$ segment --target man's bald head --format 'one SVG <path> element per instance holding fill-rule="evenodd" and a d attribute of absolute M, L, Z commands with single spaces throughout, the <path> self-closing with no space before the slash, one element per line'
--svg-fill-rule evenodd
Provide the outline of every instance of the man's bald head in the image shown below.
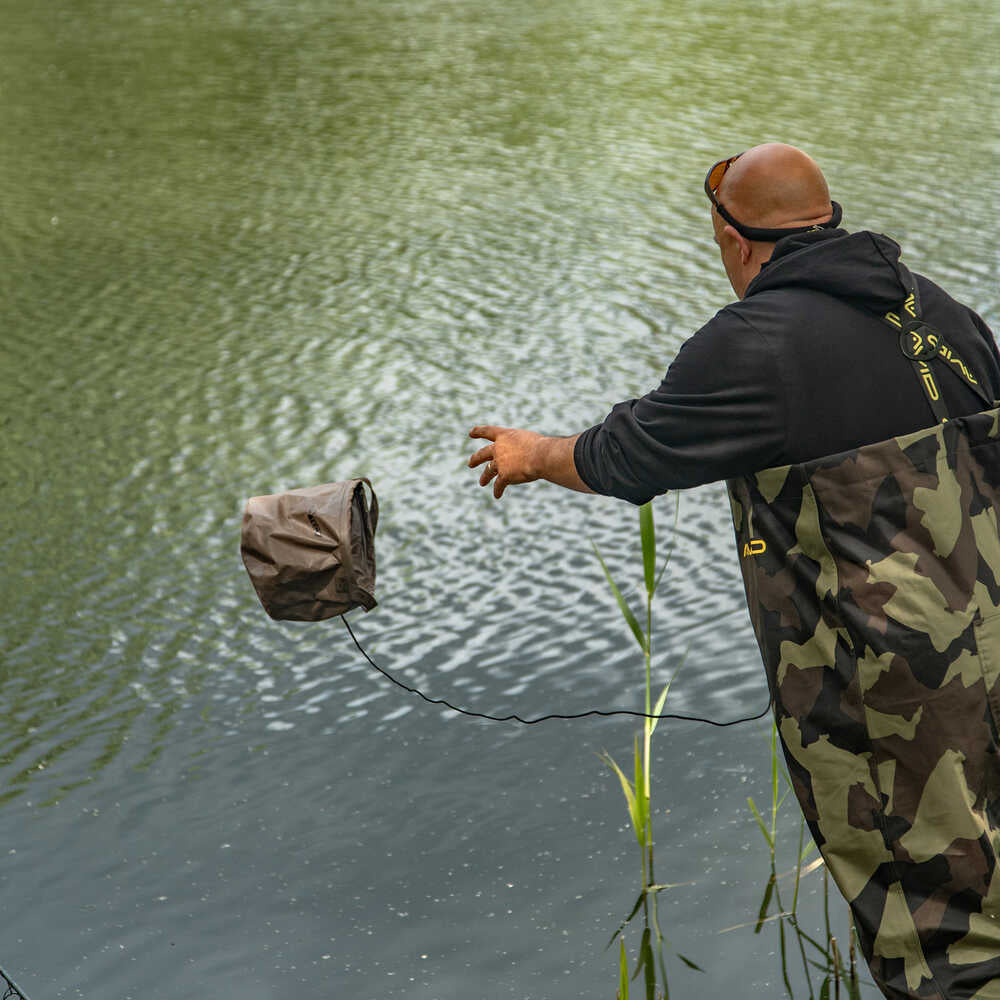
<path fill-rule="evenodd" d="M 770 231 L 786 229 L 799 232 L 833 219 L 834 211 L 826 182 L 817 164 L 805 152 L 780 142 L 755 146 L 731 161 L 713 195 L 712 223 L 724 266 L 734 291 L 742 298 L 749 284 L 774 251 L 776 235 L 771 234 L 769 239 L 754 239 L 742 233 L 755 229 Z"/>
<path fill-rule="evenodd" d="M 781 143 L 768 143 L 751 148 L 737 158 L 725 173 L 716 196 L 731 215 L 746 225 L 761 228 L 778 228 L 808 226 L 829 220 L 832 215 L 832 207 L 827 184 L 819 167 L 811 157 L 795 147 Z"/>

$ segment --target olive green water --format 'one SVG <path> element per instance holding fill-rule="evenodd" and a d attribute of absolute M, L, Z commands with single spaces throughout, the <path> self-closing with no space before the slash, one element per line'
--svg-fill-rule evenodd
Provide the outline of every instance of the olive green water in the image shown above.
<path fill-rule="evenodd" d="M 902 241 L 907 259 L 998 326 L 997 9 L 994 2 L 879 4 L 585 2 L 105 3 L 58 0 L 36 6 L 0 1 L 0 401 L 0 682 L 0 964 L 37 998 L 613 998 L 617 978 L 606 940 L 634 899 L 639 866 L 616 783 L 594 753 L 628 754 L 628 722 L 552 723 L 526 731 L 449 716 L 389 687 L 366 668 L 339 625 L 278 626 L 259 609 L 236 554 L 241 505 L 247 495 L 367 473 L 384 505 L 378 540 L 380 606 L 356 625 L 383 663 L 437 696 L 500 715 L 637 705 L 641 670 L 587 541 L 599 543 L 621 579 L 639 583 L 632 509 L 540 485 L 512 491 L 496 506 L 464 467 L 469 425 L 488 420 L 570 434 L 600 419 L 613 403 L 656 385 L 680 343 L 731 296 L 715 254 L 701 184 L 708 163 L 768 138 L 801 144 L 823 164 L 848 227 L 884 230 Z M 767 796 L 763 725 L 718 731 L 676 722 L 657 730 L 657 877 L 681 884 L 660 901 L 668 937 L 707 970 L 674 972 L 673 997 L 780 996 L 776 933 L 720 930 L 754 919 L 768 865 L 745 795 Z M 657 606 L 659 671 L 687 658 L 672 698 L 675 710 L 730 718 L 760 709 L 768 698 L 742 602 L 723 493 L 717 485 L 684 496 L 673 565 Z M 820 884 L 813 875 L 803 903 L 818 920 Z M 670 499 L 656 508 L 665 542 L 673 512 Z M 793 847 L 797 820 L 788 808 L 781 835 Z"/>

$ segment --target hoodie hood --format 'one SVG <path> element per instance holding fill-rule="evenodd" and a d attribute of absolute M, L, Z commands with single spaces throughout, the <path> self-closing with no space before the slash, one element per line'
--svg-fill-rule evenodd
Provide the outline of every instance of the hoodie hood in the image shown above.
<path fill-rule="evenodd" d="M 901 252 L 898 244 L 886 236 L 865 231 L 854 233 L 836 229 L 802 233 L 779 240 L 773 254 L 747 288 L 745 298 L 767 290 L 795 288 L 814 289 L 837 297 L 866 310 L 881 314 L 898 307 L 907 293 L 898 273 L 897 264 Z"/>

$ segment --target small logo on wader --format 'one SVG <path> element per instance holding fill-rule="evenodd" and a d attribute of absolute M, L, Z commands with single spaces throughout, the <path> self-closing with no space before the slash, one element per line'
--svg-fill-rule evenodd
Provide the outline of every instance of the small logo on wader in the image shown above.
<path fill-rule="evenodd" d="M 762 539 L 751 539 L 743 545 L 743 557 L 762 554 L 766 551 L 766 542 Z"/>

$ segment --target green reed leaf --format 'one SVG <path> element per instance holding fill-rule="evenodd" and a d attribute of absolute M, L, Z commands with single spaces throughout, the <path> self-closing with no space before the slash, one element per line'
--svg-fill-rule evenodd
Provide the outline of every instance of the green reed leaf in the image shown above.
<path fill-rule="evenodd" d="M 640 751 L 638 733 L 634 739 L 634 784 L 637 814 L 641 825 L 641 832 L 638 837 L 640 845 L 647 846 L 649 839 L 649 791 L 646 787 L 644 773 L 643 761 Z"/>
<path fill-rule="evenodd" d="M 620 938 L 619 967 L 619 981 L 618 1000 L 629 1000 L 629 985 L 628 966 L 624 940 Z"/>
<path fill-rule="evenodd" d="M 670 679 L 664 687 L 655 704 L 651 712 L 652 715 L 657 716 L 662 712 L 673 678 Z M 659 719 L 649 720 L 650 732 L 651 736 L 655 731 Z"/>
<path fill-rule="evenodd" d="M 753 797 L 748 797 L 747 802 L 757 822 L 762 834 L 773 852 L 774 846 L 774 840 L 770 832 L 766 826 L 758 809 L 754 801 Z"/>
<path fill-rule="evenodd" d="M 628 915 L 619 925 L 609 940 L 606 948 L 610 947 L 618 936 L 623 934 L 625 928 L 638 912 L 646 896 L 646 890 L 640 892 L 632 909 Z"/>
<path fill-rule="evenodd" d="M 778 799 L 778 764 L 776 740 L 777 734 L 776 724 L 772 723 L 770 738 L 771 757 L 772 767 L 772 831 L 776 821 L 776 816 L 779 804 Z"/>
<path fill-rule="evenodd" d="M 643 932 L 640 943 L 636 965 L 631 977 L 633 981 L 638 977 L 639 973 L 643 970 L 645 963 L 649 946 L 650 928 L 646 927 Z"/>
<path fill-rule="evenodd" d="M 677 957 L 686 965 L 693 970 L 701 972 L 706 971 L 701 967 L 692 960 L 681 953 L 677 953 Z"/>
<path fill-rule="evenodd" d="M 806 844 L 799 857 L 799 865 L 813 852 L 817 850 L 817 848 L 814 840 L 810 839 Z"/>
<path fill-rule="evenodd" d="M 610 573 L 596 545 L 592 542 L 594 550 L 605 574 L 609 586 L 627 623 L 644 654 L 647 650 L 647 640 L 636 618 Z"/>
<path fill-rule="evenodd" d="M 644 977 L 646 1000 L 655 1000 L 656 982 L 654 959 L 650 941 L 650 929 L 646 927 L 640 948 L 645 975 Z"/>
<path fill-rule="evenodd" d="M 754 929 L 755 934 L 760 933 L 767 914 L 772 897 L 776 884 L 776 879 L 773 873 L 768 881 L 758 915 L 758 919 Z"/>
<path fill-rule="evenodd" d="M 633 787 L 618 765 L 607 753 L 603 753 L 600 758 L 618 775 L 626 800 L 629 813 L 638 842 L 643 843 L 642 835 L 643 827 L 640 821 L 640 815 L 638 809 L 636 795 Z"/>
<path fill-rule="evenodd" d="M 792 991 L 787 969 L 787 954 L 785 932 L 785 922 L 782 918 L 779 922 L 779 947 L 783 980 L 790 1000 L 794 1000 L 794 995 Z"/>
<path fill-rule="evenodd" d="M 639 894 L 633 907 L 619 929 L 623 929 L 637 914 L 645 898 L 646 894 L 645 889 Z"/>
<path fill-rule="evenodd" d="M 677 538 L 677 527 L 679 519 L 680 492 L 675 493 L 675 514 L 670 546 L 662 566 L 654 584 L 654 592 L 657 587 L 669 564 L 673 554 Z"/>
<path fill-rule="evenodd" d="M 654 893 L 652 897 L 652 910 L 653 932 L 656 936 L 656 960 L 659 964 L 660 968 L 660 979 L 662 980 L 664 997 L 670 997 L 670 988 L 667 984 L 667 964 L 663 957 L 663 946 L 666 940 L 663 935 L 663 931 L 660 930 L 660 920 L 656 912 L 656 894 Z"/>
<path fill-rule="evenodd" d="M 646 1000 L 657 1000 L 656 985 L 656 978 L 655 969 L 651 957 L 645 968 L 645 980 Z"/>
<path fill-rule="evenodd" d="M 830 1000 L 830 989 L 831 981 L 828 975 L 824 980 L 820 989 L 819 1000 Z"/>
<path fill-rule="evenodd" d="M 640 506 L 639 513 L 640 529 L 645 585 L 648 597 L 652 597 L 656 586 L 656 548 L 655 533 L 651 501 Z"/>

